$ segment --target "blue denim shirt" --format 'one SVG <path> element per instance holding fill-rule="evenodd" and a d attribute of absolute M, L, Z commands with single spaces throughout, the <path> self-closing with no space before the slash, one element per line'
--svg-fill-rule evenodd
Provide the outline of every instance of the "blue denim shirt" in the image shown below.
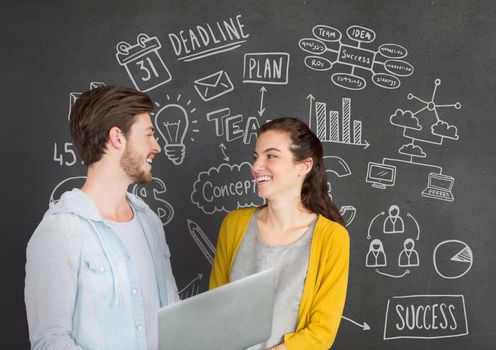
<path fill-rule="evenodd" d="M 135 266 L 124 245 L 103 218 L 93 201 L 82 191 L 75 189 L 64 194 L 58 202 L 50 207 L 28 243 L 26 268 L 25 299 L 31 344 L 33 349 L 69 349 L 106 350 L 147 349 L 143 302 L 139 291 L 139 282 Z M 141 224 L 149 246 L 154 264 L 161 306 L 178 301 L 177 287 L 171 269 L 170 256 L 161 221 L 151 209 L 139 198 L 128 193 L 128 199 Z"/>

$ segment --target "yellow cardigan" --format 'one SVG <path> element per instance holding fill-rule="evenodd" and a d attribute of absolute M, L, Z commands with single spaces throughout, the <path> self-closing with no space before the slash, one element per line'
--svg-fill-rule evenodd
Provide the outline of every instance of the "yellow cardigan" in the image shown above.
<path fill-rule="evenodd" d="M 319 215 L 312 240 L 308 269 L 299 310 L 296 332 L 284 334 L 284 342 L 288 350 L 328 350 L 334 341 L 340 322 L 345 302 L 348 279 L 349 261 L 349 237 L 345 228 L 338 224 Z M 210 289 L 229 283 L 229 276 L 234 259 L 250 220 L 256 208 L 235 210 L 227 215 L 222 223 L 217 243 L 216 253 L 210 277 Z"/>

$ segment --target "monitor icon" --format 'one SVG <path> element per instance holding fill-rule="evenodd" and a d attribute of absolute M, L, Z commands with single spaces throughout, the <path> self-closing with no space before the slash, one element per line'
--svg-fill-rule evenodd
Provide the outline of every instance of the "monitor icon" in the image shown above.
<path fill-rule="evenodd" d="M 445 201 L 454 202 L 454 197 L 451 192 L 454 182 L 454 178 L 450 176 L 445 175 L 436 173 L 430 173 L 428 176 L 428 185 L 421 194 L 424 197 L 426 197 Z"/>
<path fill-rule="evenodd" d="M 395 186 L 396 170 L 396 166 L 391 165 L 387 165 L 379 163 L 369 162 L 367 171 L 366 182 L 372 184 L 372 187 L 380 189 L 386 189 L 387 186 Z"/>

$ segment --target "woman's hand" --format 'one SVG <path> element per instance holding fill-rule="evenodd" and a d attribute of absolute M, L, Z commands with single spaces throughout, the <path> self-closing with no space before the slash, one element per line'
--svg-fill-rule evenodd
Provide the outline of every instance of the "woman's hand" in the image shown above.
<path fill-rule="evenodd" d="M 284 343 L 280 343 L 282 344 L 279 344 L 268 349 L 269 350 L 287 350 L 287 349 Z"/>

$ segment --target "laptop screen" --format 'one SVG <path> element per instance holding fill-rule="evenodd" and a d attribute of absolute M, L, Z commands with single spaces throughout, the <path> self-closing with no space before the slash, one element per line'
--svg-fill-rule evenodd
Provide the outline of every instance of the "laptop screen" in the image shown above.
<path fill-rule="evenodd" d="M 430 182 L 430 187 L 433 187 L 449 191 L 451 188 L 453 184 L 453 178 L 441 176 L 432 176 L 429 178 Z"/>

